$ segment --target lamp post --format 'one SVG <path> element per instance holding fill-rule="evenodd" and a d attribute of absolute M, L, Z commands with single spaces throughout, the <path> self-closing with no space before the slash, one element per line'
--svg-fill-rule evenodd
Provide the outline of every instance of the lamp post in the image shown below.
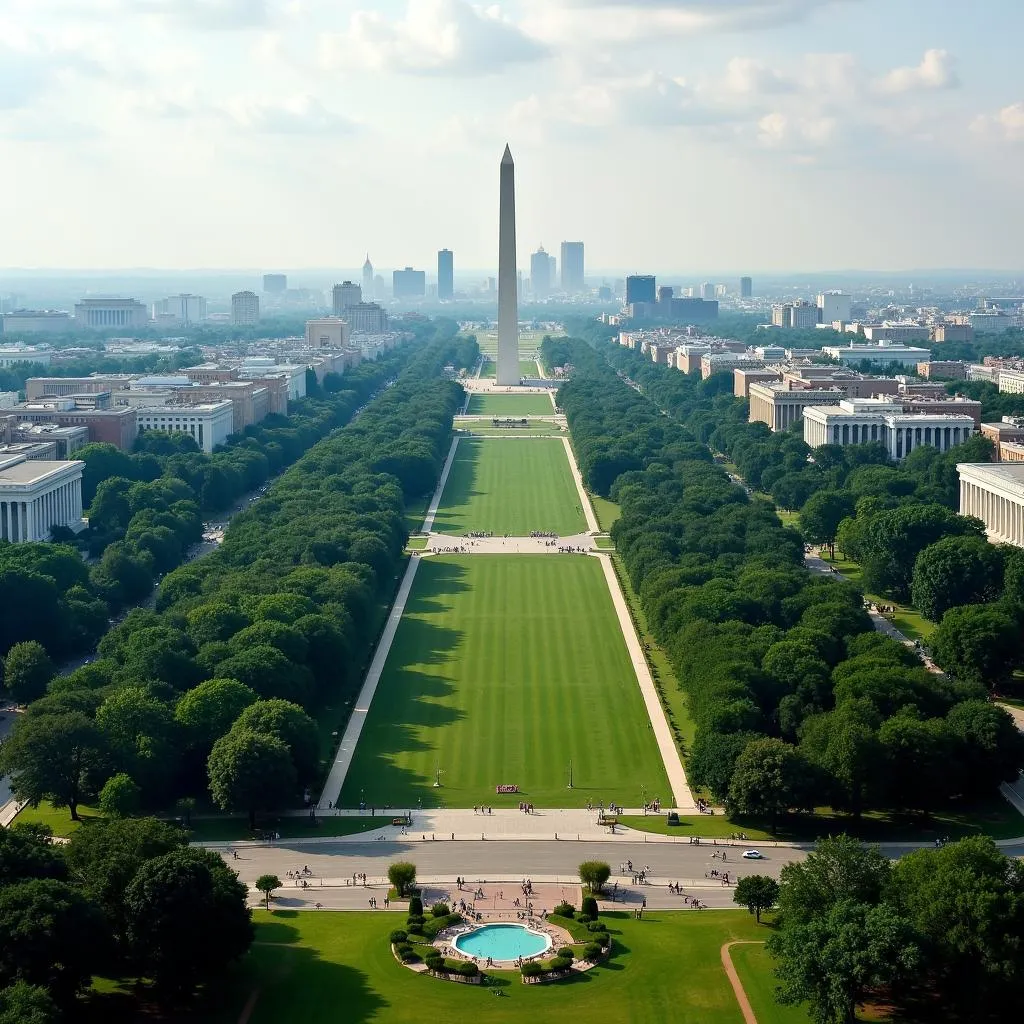
<path fill-rule="evenodd" d="M 573 774 L 572 759 L 569 759 L 568 768 L 568 788 L 571 789 L 573 788 Z"/>

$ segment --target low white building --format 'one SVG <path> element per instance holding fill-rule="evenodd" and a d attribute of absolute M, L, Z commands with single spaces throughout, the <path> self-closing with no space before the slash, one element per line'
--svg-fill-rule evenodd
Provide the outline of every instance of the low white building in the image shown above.
<path fill-rule="evenodd" d="M 998 372 L 997 382 L 999 391 L 1004 393 L 1017 394 L 1024 394 L 1024 370 L 1000 368 Z"/>
<path fill-rule="evenodd" d="M 1001 463 L 957 464 L 960 481 L 960 514 L 975 516 L 984 522 L 990 540 L 1024 547 L 1024 462 L 1002 462 Z"/>
<path fill-rule="evenodd" d="M 33 348 L 15 347 L 11 348 L 0 348 L 0 368 L 6 368 L 21 363 L 33 363 L 47 366 L 51 363 L 52 352 L 48 350 L 41 350 Z"/>
<path fill-rule="evenodd" d="M 84 463 L 80 461 L 30 461 L 19 455 L 0 460 L 0 539 L 14 543 L 50 540 L 52 527 L 61 526 L 77 531 L 83 527 L 81 483 Z"/>
<path fill-rule="evenodd" d="M 137 409 L 138 429 L 166 432 L 182 432 L 191 435 L 201 450 L 208 453 L 213 451 L 214 447 L 224 443 L 233 430 L 234 408 L 232 401 L 225 400 L 191 406 L 183 405 L 169 405 L 145 407 Z"/>
<path fill-rule="evenodd" d="M 901 403 L 881 398 L 843 399 L 839 404 L 804 408 L 804 440 L 811 448 L 826 444 L 843 445 L 882 442 L 892 460 L 901 460 L 922 444 L 944 451 L 969 439 L 977 431 L 974 419 L 967 415 L 904 413 Z"/>
<path fill-rule="evenodd" d="M 916 367 L 917 363 L 931 359 L 931 350 L 885 341 L 872 344 L 859 344 L 824 346 L 822 352 L 827 356 L 847 364 L 856 364 L 864 360 L 870 360 L 884 364 L 895 362 L 908 366 Z"/>
<path fill-rule="evenodd" d="M 283 377 L 287 379 L 289 401 L 294 401 L 306 397 L 306 364 L 278 363 L 271 357 L 254 356 L 245 358 L 239 370 L 239 378 L 244 379 L 267 379 L 273 377 Z"/>
<path fill-rule="evenodd" d="M 350 326 L 347 320 L 340 317 L 324 317 L 308 320 L 305 326 L 305 340 L 307 349 L 341 349 L 348 346 L 350 335 Z"/>

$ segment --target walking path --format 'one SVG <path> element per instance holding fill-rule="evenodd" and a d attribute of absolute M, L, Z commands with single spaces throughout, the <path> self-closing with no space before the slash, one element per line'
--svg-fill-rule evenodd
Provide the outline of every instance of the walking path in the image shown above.
<path fill-rule="evenodd" d="M 595 554 L 601 563 L 626 645 L 632 662 L 672 791 L 675 808 L 690 813 L 698 809 L 686 778 L 685 772 L 637 633 L 609 554 Z"/>
<path fill-rule="evenodd" d="M 757 1019 L 732 961 L 730 950 L 734 946 L 742 944 L 764 944 L 757 940 L 736 940 L 724 944 L 721 948 L 721 960 L 727 977 L 732 987 L 744 1019 L 745 1024 L 758 1024 Z"/>
<path fill-rule="evenodd" d="M 594 538 L 589 534 L 580 534 L 566 537 L 560 536 L 553 540 L 540 537 L 512 537 L 498 536 L 483 538 L 470 538 L 465 536 L 431 533 L 427 540 L 426 554 L 452 553 L 467 554 L 561 554 L 560 549 L 568 547 L 575 549 L 582 548 L 586 551 L 597 550 Z"/>
<path fill-rule="evenodd" d="M 592 533 L 600 533 L 600 527 L 597 521 L 588 496 L 585 490 L 582 478 L 574 453 L 567 437 L 562 437 L 563 442 L 580 501 L 586 517 L 588 528 Z"/>
<path fill-rule="evenodd" d="M 421 559 L 411 556 L 365 680 L 347 724 L 317 807 L 322 810 L 338 802 L 360 736 L 409 596 Z M 455 456 L 459 439 L 454 437 L 435 492 L 427 511 L 422 528 L 423 532 L 430 532 Z"/>

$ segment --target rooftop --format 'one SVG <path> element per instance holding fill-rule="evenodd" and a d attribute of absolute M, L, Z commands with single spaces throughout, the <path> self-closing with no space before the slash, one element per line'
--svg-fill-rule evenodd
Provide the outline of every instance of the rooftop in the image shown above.
<path fill-rule="evenodd" d="M 0 484 L 33 485 L 57 474 L 65 472 L 71 467 L 83 468 L 85 463 L 73 461 L 19 461 L 7 464 L 0 462 Z"/>

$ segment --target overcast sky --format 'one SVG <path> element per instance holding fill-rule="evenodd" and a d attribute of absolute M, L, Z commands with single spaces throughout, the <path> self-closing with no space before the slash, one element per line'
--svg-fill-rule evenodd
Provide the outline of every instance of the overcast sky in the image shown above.
<path fill-rule="evenodd" d="M 496 263 L 498 163 L 507 140 L 517 161 L 520 266 L 539 243 L 556 252 L 562 239 L 585 240 L 588 267 L 658 272 L 974 266 L 1019 269 L 1024 231 L 1024 82 L 1018 54 L 1024 23 L 1022 0 L 527 0 L 474 4 L 460 0 L 0 0 L 0 207 L 3 265 L 27 267 L 341 267 L 358 265 L 368 250 L 376 265 L 433 267 L 437 248 L 452 247 L 458 269 Z"/>

